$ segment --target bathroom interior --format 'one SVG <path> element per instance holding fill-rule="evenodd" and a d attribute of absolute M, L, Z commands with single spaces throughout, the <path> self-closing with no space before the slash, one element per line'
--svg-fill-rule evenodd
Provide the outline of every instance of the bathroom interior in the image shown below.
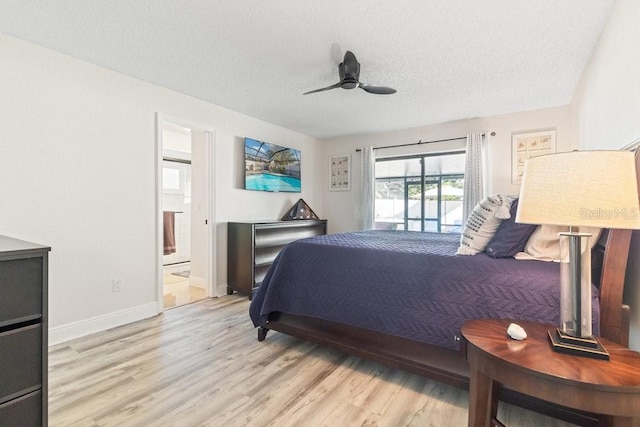
<path fill-rule="evenodd" d="M 205 274 L 197 273 L 207 268 L 198 265 L 200 247 L 197 236 L 193 238 L 194 225 L 192 220 L 194 201 L 197 209 L 199 203 L 198 195 L 200 186 L 197 180 L 202 174 L 197 171 L 199 164 L 192 162 L 192 129 L 170 124 L 163 124 L 162 198 L 163 224 L 163 307 L 167 309 L 197 301 L 207 297 Z"/>

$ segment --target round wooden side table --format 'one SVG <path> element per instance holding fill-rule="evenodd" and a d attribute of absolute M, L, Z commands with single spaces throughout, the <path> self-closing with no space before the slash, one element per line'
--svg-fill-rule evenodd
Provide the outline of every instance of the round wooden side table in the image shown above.
<path fill-rule="evenodd" d="M 551 347 L 547 331 L 556 327 L 533 322 L 489 319 L 468 321 L 463 325 L 461 332 L 466 350 L 466 357 L 470 365 L 469 427 L 502 425 L 496 418 L 498 402 L 498 385 L 502 384 L 518 392 L 568 407 L 602 415 L 599 422 L 601 426 L 640 426 L 640 353 L 636 352 L 604 339 L 599 339 L 611 356 L 609 361 L 594 359 L 555 352 Z M 528 336 L 524 341 L 517 341 L 510 338 L 506 331 L 511 322 L 517 323 L 524 328 Z"/>

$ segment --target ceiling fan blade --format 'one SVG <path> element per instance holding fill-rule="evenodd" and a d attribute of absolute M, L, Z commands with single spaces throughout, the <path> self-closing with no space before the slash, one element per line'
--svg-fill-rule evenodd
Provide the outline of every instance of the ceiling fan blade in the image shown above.
<path fill-rule="evenodd" d="M 338 88 L 340 88 L 342 82 L 339 82 L 335 84 L 327 87 L 314 90 L 303 93 L 303 95 L 305 95 L 319 92 L 333 89 Z"/>
<path fill-rule="evenodd" d="M 395 89 L 389 87 L 372 85 L 365 84 L 359 83 L 359 87 L 369 93 L 375 94 L 379 94 L 383 95 L 386 94 L 390 94 L 397 93 Z"/>

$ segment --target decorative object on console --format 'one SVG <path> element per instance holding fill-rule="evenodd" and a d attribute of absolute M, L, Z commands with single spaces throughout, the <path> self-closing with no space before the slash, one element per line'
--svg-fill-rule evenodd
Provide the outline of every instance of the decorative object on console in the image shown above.
<path fill-rule="evenodd" d="M 282 221 L 297 220 L 319 220 L 319 218 L 313 211 L 309 206 L 303 199 L 299 199 L 283 216 L 281 219 Z"/>
<path fill-rule="evenodd" d="M 530 158 L 526 160 L 516 220 L 523 223 L 569 226 L 569 232 L 560 233 L 561 292 L 560 303 L 560 328 L 549 334 L 555 350 L 608 360 L 608 353 L 592 335 L 591 302 L 591 254 L 589 240 L 592 234 L 575 231 L 570 227 L 596 227 L 618 229 L 640 229 L 639 205 L 634 153 L 626 151 L 575 151 Z"/>
<path fill-rule="evenodd" d="M 330 165 L 329 184 L 329 191 L 350 191 L 350 155 L 345 155 L 343 156 L 332 156 L 329 160 Z"/>

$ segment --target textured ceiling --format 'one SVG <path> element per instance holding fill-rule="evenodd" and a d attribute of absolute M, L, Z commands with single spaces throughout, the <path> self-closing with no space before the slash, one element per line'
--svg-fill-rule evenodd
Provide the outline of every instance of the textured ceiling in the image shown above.
<path fill-rule="evenodd" d="M 322 139 L 343 135 L 401 129 L 461 119 L 568 104 L 606 21 L 613 0 L 548 0 L 526 1 L 502 0 L 415 0 L 393 1 L 371 0 L 191 0 L 187 1 L 167 0 L 0 0 L 0 32 L 212 103 L 293 130 Z M 361 64 L 360 81 L 393 87 L 398 93 L 391 95 L 371 95 L 359 89 L 337 89 L 305 96 L 301 93 L 338 82 L 337 67 L 347 49 L 353 51 Z"/>

